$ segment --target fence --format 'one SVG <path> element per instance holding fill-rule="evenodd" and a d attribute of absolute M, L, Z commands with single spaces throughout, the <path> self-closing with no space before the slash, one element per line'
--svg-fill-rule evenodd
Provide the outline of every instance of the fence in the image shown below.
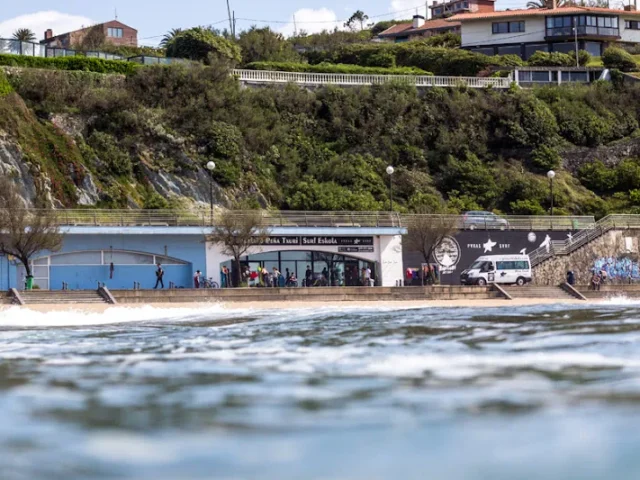
<path fill-rule="evenodd" d="M 376 85 L 397 82 L 406 83 L 420 87 L 451 87 L 466 86 L 470 88 L 485 88 L 489 87 L 506 89 L 510 87 L 511 78 L 450 77 L 438 76 L 385 75 L 336 74 L 326 73 L 308 73 L 236 69 L 232 72 L 241 82 L 254 83 L 293 83 L 310 86 L 315 85 L 325 85 L 329 84 L 345 86 L 353 86 Z"/>
<path fill-rule="evenodd" d="M 275 211 L 261 211 L 263 226 L 272 227 L 408 227 L 418 219 L 427 219 L 434 224 L 445 224 L 452 229 L 485 230 L 580 230 L 594 228 L 595 218 L 586 216 L 515 216 L 493 217 L 482 222 L 473 217 L 458 215 L 403 215 L 393 212 L 325 212 Z M 192 226 L 205 227 L 215 223 L 216 217 L 207 209 L 195 211 L 181 210 L 81 210 L 70 209 L 53 211 L 60 226 Z M 241 211 L 234 212 L 239 218 L 250 213 Z"/>
<path fill-rule="evenodd" d="M 94 51 L 82 52 L 78 52 L 74 50 L 54 47 L 48 47 L 39 43 L 27 42 L 23 42 L 12 39 L 4 39 L 0 38 L 0 54 L 10 54 L 26 56 L 41 57 L 63 57 L 74 56 L 81 54 L 87 57 L 98 58 L 108 60 L 124 60 L 123 56 L 107 53 Z"/>
<path fill-rule="evenodd" d="M 593 225 L 588 227 L 565 241 L 552 241 L 549 246 L 540 247 L 529 254 L 532 267 L 540 264 L 546 260 L 556 256 L 568 255 L 608 232 L 615 229 L 640 229 L 640 215 L 613 214 L 605 217 Z"/>

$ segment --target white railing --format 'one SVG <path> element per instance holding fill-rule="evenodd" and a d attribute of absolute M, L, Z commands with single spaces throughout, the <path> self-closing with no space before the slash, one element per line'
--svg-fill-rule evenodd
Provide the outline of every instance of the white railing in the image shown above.
<path fill-rule="evenodd" d="M 241 70 L 237 69 L 232 72 L 240 81 L 251 83 L 292 83 L 306 85 L 332 85 L 353 86 L 376 85 L 391 83 L 405 83 L 419 87 L 449 87 L 466 86 L 470 88 L 509 88 L 512 81 L 511 77 L 505 78 L 458 77 L 430 76 L 392 75 L 335 74 L 331 73 L 308 73 L 254 70 Z"/>

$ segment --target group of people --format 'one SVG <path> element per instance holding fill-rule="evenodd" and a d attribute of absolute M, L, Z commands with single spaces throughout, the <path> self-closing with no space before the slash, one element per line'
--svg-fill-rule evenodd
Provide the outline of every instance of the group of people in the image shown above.
<path fill-rule="evenodd" d="M 440 273 L 436 265 L 431 265 L 425 264 L 419 269 L 407 268 L 405 276 L 405 285 L 408 286 L 434 285 L 439 284 L 440 278 Z"/>
<path fill-rule="evenodd" d="M 608 274 L 606 270 L 602 269 L 598 269 L 594 268 L 591 272 L 590 283 L 590 288 L 596 291 L 600 290 L 600 287 L 607 282 L 608 278 Z M 574 286 L 576 282 L 576 277 L 574 271 L 567 271 L 566 277 L 566 281 L 568 285 Z"/>

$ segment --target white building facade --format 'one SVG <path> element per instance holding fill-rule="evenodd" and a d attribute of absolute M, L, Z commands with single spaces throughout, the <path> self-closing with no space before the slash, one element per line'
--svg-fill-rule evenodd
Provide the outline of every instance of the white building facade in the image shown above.
<path fill-rule="evenodd" d="M 373 228 L 344 228 L 277 227 L 271 229 L 269 236 L 264 243 L 251 248 L 241 259 L 241 269 L 252 273 L 264 268 L 271 273 L 275 267 L 285 278 L 287 271 L 298 279 L 295 286 L 302 286 L 307 283 L 310 270 L 312 284 L 326 286 L 358 286 L 363 284 L 363 274 L 369 269 L 375 286 L 397 286 L 403 279 L 402 233 L 406 233 L 406 229 L 385 227 Z M 206 247 L 206 272 L 217 284 L 224 284 L 220 270 L 225 266 L 231 270 L 233 266 L 232 257 L 224 253 L 222 246 L 207 242 Z M 256 284 L 260 279 L 255 279 L 249 284 Z"/>
<path fill-rule="evenodd" d="M 586 50 L 593 56 L 600 56 L 611 43 L 634 44 L 640 43 L 640 13 L 632 7 L 625 10 L 589 7 L 560 7 L 552 9 L 534 9 L 471 13 L 452 16 L 449 20 L 461 23 L 462 48 L 489 55 L 515 54 L 526 60 L 537 51 L 569 53 L 575 51 L 577 45 L 579 50 Z"/>

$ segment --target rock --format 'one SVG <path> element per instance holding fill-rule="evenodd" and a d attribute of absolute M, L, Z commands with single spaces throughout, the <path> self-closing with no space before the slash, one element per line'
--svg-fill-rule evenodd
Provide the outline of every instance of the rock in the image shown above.
<path fill-rule="evenodd" d="M 18 144 L 10 139 L 7 134 L 0 133 L 0 175 L 12 178 L 19 187 L 20 193 L 25 202 L 25 205 L 32 205 L 36 197 L 36 187 L 33 176 L 30 171 L 30 164 L 24 160 L 24 156 Z"/>
<path fill-rule="evenodd" d="M 85 206 L 92 206 L 96 204 L 99 200 L 99 192 L 97 187 L 90 172 L 86 171 L 83 180 L 81 184 L 77 189 L 78 204 Z"/>

